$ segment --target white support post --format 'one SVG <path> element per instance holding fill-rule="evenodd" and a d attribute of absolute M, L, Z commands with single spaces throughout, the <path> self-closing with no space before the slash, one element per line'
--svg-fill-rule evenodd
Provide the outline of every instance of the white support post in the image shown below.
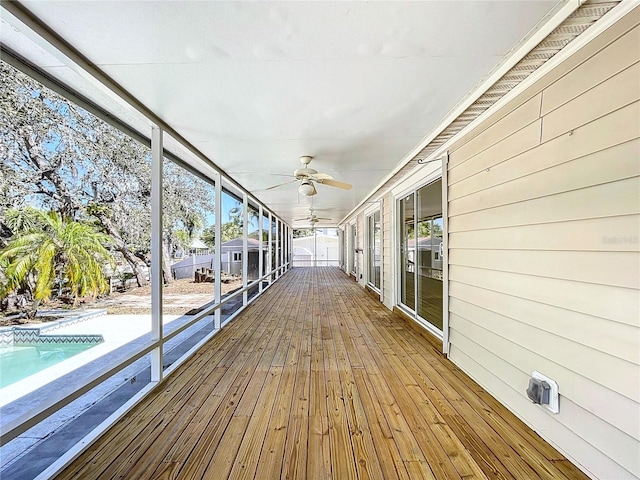
<path fill-rule="evenodd" d="M 443 353 L 448 356 L 449 350 L 449 269 L 448 238 L 448 164 L 449 156 L 447 151 L 442 159 L 442 209 L 443 231 L 442 235 L 443 243 L 442 262 L 443 260 Z"/>
<path fill-rule="evenodd" d="M 214 263 L 214 288 L 215 302 L 220 304 L 222 295 L 221 288 L 221 274 L 222 270 L 221 253 L 221 242 L 222 204 L 222 182 L 221 175 L 217 171 L 214 177 L 215 185 L 215 202 L 214 206 L 215 212 L 215 221 L 214 232 L 215 240 Z M 218 331 L 221 327 L 221 307 L 216 309 L 214 316 L 214 329 Z"/>
<path fill-rule="evenodd" d="M 247 194 L 243 192 L 243 242 L 242 261 L 243 283 L 243 289 L 245 289 L 243 293 L 243 306 L 246 306 L 248 303 L 248 292 L 246 288 L 248 284 L 248 218 L 249 220 L 248 211 L 248 201 Z"/>
<path fill-rule="evenodd" d="M 153 126 L 152 131 L 151 147 L 152 151 L 151 180 L 151 307 L 151 340 L 158 345 L 151 351 L 151 382 L 158 382 L 162 381 L 162 344 L 163 340 L 162 307 L 163 279 L 163 271 L 162 267 L 163 255 L 162 223 L 163 193 L 163 132 L 159 127 Z"/>
<path fill-rule="evenodd" d="M 259 282 L 259 292 L 262 293 L 263 289 L 263 282 L 262 277 L 264 274 L 264 253 L 263 230 L 263 218 L 264 220 L 263 211 L 263 207 L 260 203 L 258 212 L 259 220 L 259 226 L 258 230 L 259 238 L 259 266 L 258 264 L 259 270 L 258 274 Z"/>

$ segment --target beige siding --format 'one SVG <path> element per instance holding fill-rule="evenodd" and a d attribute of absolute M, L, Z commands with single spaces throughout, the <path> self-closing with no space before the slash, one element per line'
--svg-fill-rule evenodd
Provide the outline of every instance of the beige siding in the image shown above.
<path fill-rule="evenodd" d="M 640 37 L 640 27 L 628 24 L 629 17 L 575 55 L 585 60 L 558 67 L 470 134 L 456 142 L 450 154 L 449 176 L 450 326 L 451 359 L 593 477 L 605 479 L 640 477 Z M 560 414 L 554 415 L 527 400 L 525 390 L 532 371 L 537 370 L 556 380 L 560 388 Z"/>

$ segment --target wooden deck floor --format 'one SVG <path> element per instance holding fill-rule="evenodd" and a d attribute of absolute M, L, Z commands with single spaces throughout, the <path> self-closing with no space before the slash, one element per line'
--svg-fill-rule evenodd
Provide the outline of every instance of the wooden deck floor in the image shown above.
<path fill-rule="evenodd" d="M 164 387 L 150 395 L 58 476 L 66 479 L 129 478 L 209 478 L 394 479 L 514 478 L 519 479 L 580 479 L 586 477 L 439 353 L 439 344 L 388 310 L 336 268 L 294 268 L 164 382 Z"/>

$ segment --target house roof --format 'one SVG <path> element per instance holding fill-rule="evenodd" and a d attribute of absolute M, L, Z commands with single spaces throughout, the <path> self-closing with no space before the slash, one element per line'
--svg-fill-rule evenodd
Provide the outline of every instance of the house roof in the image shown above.
<path fill-rule="evenodd" d="M 193 239 L 191 243 L 189 248 L 192 249 L 209 249 L 209 246 L 199 239 Z"/>
<path fill-rule="evenodd" d="M 235 247 L 242 248 L 243 244 L 243 238 L 237 238 L 225 242 L 220 245 L 223 247 Z M 260 245 L 259 241 L 255 239 L 247 238 L 248 246 L 250 250 L 259 249 L 259 245 Z"/>

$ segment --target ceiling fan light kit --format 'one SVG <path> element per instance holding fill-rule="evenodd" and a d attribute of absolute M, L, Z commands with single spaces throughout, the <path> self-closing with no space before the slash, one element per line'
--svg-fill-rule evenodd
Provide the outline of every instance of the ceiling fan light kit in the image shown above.
<path fill-rule="evenodd" d="M 311 181 L 307 180 L 303 180 L 300 185 L 298 189 L 299 193 L 305 196 L 311 196 L 316 195 L 317 191 L 311 182 Z"/>

